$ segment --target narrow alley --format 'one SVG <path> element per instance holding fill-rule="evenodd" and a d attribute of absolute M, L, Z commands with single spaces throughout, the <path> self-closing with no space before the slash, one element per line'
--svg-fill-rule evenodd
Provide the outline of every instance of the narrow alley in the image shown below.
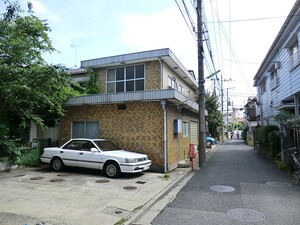
<path fill-rule="evenodd" d="M 151 223 L 156 225 L 163 224 L 177 225 L 200 224 L 211 225 L 215 224 L 230 225 L 241 224 L 284 225 L 291 225 L 300 224 L 300 188 L 294 182 L 293 178 L 288 174 L 279 170 L 276 166 L 259 155 L 253 148 L 246 145 L 241 140 L 230 140 L 219 146 L 218 149 L 207 162 L 206 167 L 199 169 L 189 182 L 184 186 L 173 201 L 168 204 L 165 208 Z"/>

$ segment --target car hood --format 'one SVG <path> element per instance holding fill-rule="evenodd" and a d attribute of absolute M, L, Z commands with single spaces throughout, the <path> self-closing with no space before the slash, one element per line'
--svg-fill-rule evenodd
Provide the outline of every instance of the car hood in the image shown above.
<path fill-rule="evenodd" d="M 115 150 L 111 151 L 105 151 L 101 153 L 104 154 L 108 156 L 124 158 L 140 158 L 147 157 L 147 155 L 139 153 L 127 151 L 125 150 Z"/>

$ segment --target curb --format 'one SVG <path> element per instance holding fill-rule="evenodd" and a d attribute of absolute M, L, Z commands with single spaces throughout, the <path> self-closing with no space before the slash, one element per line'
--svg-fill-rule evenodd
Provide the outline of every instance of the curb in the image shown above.
<path fill-rule="evenodd" d="M 130 217 L 127 221 L 122 224 L 125 225 L 139 225 L 144 224 L 142 225 L 150 224 L 157 215 L 164 209 L 166 205 L 174 199 L 177 194 L 186 183 L 192 178 L 195 173 L 195 171 L 186 171 L 176 179 L 166 186 L 162 191 L 158 193 L 150 200 L 139 210 Z M 187 178 L 185 175 L 187 175 L 188 174 Z"/>

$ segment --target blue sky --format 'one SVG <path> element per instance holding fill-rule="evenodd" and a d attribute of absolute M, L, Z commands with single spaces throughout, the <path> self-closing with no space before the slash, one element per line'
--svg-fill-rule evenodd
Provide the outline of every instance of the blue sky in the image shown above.
<path fill-rule="evenodd" d="M 170 48 L 187 69 L 192 69 L 197 73 L 197 47 L 195 39 L 188 28 L 174 0 L 39 0 L 31 0 L 35 14 L 41 19 L 47 19 L 52 30 L 50 37 L 57 52 L 50 55 L 44 55 L 47 62 L 55 64 L 63 64 L 68 67 L 80 66 L 80 61 L 96 58 L 160 48 Z M 235 100 L 236 104 L 243 105 L 248 95 L 255 95 L 255 90 L 252 86 L 254 76 L 285 19 L 296 1 L 295 0 L 203 0 L 210 42 L 216 69 L 213 69 L 210 62 L 206 63 L 205 76 L 220 69 L 224 79 L 232 81 L 224 83 L 224 89 L 229 88 L 230 98 Z M 191 6 L 194 0 L 185 0 L 185 1 L 196 24 L 196 15 Z M 212 82 L 207 80 L 205 86 L 208 90 L 212 90 Z M 216 21 L 217 14 L 222 23 L 211 23 Z M 24 6 L 27 1 L 20 0 Z M 276 17 L 272 19 L 259 19 L 272 17 Z M 182 0 L 177 0 L 178 3 L 182 4 Z M 208 54 L 204 57 L 209 60 Z M 234 22 L 228 23 L 229 19 Z"/>

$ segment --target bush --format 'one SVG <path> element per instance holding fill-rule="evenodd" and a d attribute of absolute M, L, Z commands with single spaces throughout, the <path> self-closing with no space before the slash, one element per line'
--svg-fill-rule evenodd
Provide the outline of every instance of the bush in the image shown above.
<path fill-rule="evenodd" d="M 249 127 L 247 127 L 243 129 L 241 136 L 243 140 L 247 143 L 247 133 L 249 129 L 247 128 Z"/>
<path fill-rule="evenodd" d="M 273 132 L 274 131 L 279 131 L 279 128 L 277 126 L 271 125 L 267 125 L 269 126 L 265 126 L 257 127 L 255 133 L 256 131 L 256 141 L 260 143 L 258 144 L 265 149 L 269 149 L 270 148 L 269 137 L 269 133 Z"/>
<path fill-rule="evenodd" d="M 28 150 L 21 154 L 15 162 L 15 164 L 20 165 L 26 166 L 29 167 L 37 167 L 40 163 L 40 150 L 38 146 L 37 148 L 33 148 Z"/>
<path fill-rule="evenodd" d="M 281 138 L 280 134 L 278 130 L 273 130 L 275 131 L 270 132 L 268 135 L 269 148 L 273 157 L 275 157 L 279 152 L 280 154 L 281 148 Z"/>

